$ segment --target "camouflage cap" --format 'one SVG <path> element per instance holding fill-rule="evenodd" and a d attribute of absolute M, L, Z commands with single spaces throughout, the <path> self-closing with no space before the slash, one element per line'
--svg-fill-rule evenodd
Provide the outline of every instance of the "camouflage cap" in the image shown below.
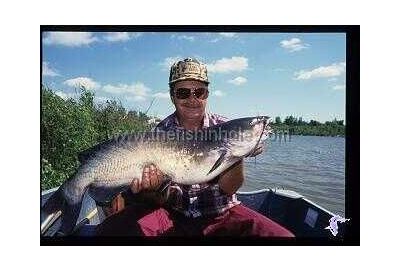
<path fill-rule="evenodd" d="M 197 60 L 192 58 L 186 58 L 186 59 L 175 62 L 171 67 L 170 71 L 169 84 L 184 80 L 190 80 L 188 79 L 196 80 L 204 82 L 208 84 L 209 83 L 208 78 L 206 65 L 205 65 Z"/>

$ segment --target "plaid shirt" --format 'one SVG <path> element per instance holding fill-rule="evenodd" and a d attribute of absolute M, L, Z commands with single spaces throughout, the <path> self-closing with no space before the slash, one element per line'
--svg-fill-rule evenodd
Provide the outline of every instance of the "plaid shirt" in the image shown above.
<path fill-rule="evenodd" d="M 219 177 L 217 177 L 205 184 L 185 185 L 175 184 L 169 187 L 172 195 L 169 199 L 168 203 L 172 208 L 188 217 L 192 217 L 193 218 L 203 216 L 203 217 L 220 215 L 230 208 L 240 203 L 237 199 L 236 194 L 229 196 L 223 193 L 223 191 L 219 188 L 218 181 Z M 158 124 L 155 129 L 162 131 L 168 131 L 172 130 L 183 129 L 179 123 L 175 113 L 173 113 Z M 214 114 L 206 113 L 203 120 L 203 128 L 210 127 L 227 121 L 227 118 Z M 178 188 L 183 192 L 173 192 L 173 190 Z"/>

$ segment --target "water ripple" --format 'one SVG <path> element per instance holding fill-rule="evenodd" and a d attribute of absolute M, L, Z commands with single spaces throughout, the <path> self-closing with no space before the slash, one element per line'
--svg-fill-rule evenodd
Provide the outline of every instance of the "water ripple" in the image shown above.
<path fill-rule="evenodd" d="M 345 208 L 345 200 L 344 196 L 345 184 L 345 139 L 340 137 L 297 136 L 292 136 L 292 140 L 286 143 L 275 141 L 268 141 L 266 151 L 255 159 L 245 159 L 245 174 L 246 180 L 241 190 L 248 191 L 267 187 L 291 189 L 299 193 L 335 213 L 343 215 Z"/>

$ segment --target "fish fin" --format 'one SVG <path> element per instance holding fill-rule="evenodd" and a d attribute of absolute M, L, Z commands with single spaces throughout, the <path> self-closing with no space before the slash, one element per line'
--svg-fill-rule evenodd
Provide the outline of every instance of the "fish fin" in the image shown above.
<path fill-rule="evenodd" d="M 128 189 L 129 187 L 128 185 L 124 185 L 113 187 L 106 187 L 94 184 L 92 184 L 89 188 L 88 192 L 89 192 L 90 197 L 94 199 L 99 206 L 104 206 L 109 205 L 116 196 L 120 193 Z"/>
<path fill-rule="evenodd" d="M 114 140 L 117 142 L 118 142 L 116 138 L 113 138 L 113 139 L 107 140 L 99 143 L 89 148 L 78 153 L 78 159 L 81 164 L 88 160 L 90 158 L 96 155 L 100 150 L 108 147 L 114 143 L 115 143 Z M 118 137 L 118 138 L 122 136 L 122 135 Z"/>
<path fill-rule="evenodd" d="M 98 144 L 91 147 L 83 151 L 78 154 L 78 159 L 81 164 L 88 160 L 91 156 L 95 155 L 97 151 L 98 151 L 104 146 L 105 142 Z"/>
<path fill-rule="evenodd" d="M 225 158 L 227 152 L 225 151 L 224 151 L 215 163 L 211 169 L 207 174 L 208 175 L 215 170 L 221 165 Z"/>
<path fill-rule="evenodd" d="M 90 156 L 92 152 L 92 149 L 87 149 L 89 150 L 82 151 L 82 152 L 78 154 L 78 159 L 80 163 L 84 163 Z"/>

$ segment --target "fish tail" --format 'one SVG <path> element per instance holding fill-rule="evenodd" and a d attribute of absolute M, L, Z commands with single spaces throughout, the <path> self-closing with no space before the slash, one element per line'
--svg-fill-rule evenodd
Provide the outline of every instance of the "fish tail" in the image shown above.
<path fill-rule="evenodd" d="M 74 204 L 65 203 L 63 207 L 62 214 L 62 221 L 61 226 L 59 232 L 58 230 L 59 235 L 69 235 L 73 233 L 80 213 L 82 203 L 81 199 L 78 203 Z"/>
<path fill-rule="evenodd" d="M 60 216 L 62 212 L 62 208 L 64 207 L 65 201 L 64 197 L 60 188 L 58 190 L 54 192 L 41 208 L 41 213 L 44 217 L 43 221 L 41 224 L 41 232 L 43 235 Z"/>
<path fill-rule="evenodd" d="M 42 208 L 41 211 L 44 216 L 44 220 L 41 225 L 41 232 L 43 235 L 60 216 L 61 218 L 61 226 L 58 231 L 58 235 L 68 235 L 73 233 L 77 221 L 79 216 L 82 202 L 82 198 L 75 203 L 70 203 L 65 197 L 61 186 L 45 203 Z"/>

